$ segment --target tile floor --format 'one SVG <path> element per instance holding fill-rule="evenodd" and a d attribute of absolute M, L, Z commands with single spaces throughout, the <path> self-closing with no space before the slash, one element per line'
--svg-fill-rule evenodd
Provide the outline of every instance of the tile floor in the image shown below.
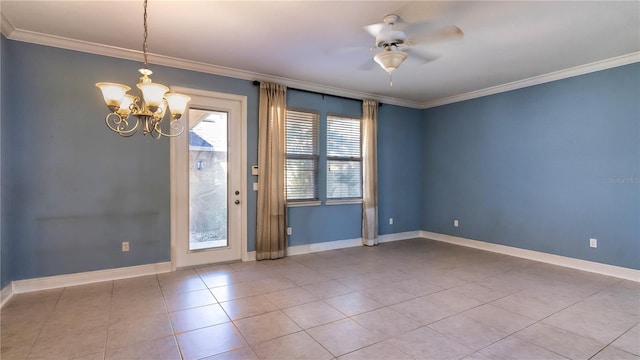
<path fill-rule="evenodd" d="M 423 239 L 415 239 L 384 244 L 373 248 L 360 247 L 294 256 L 279 260 L 210 266 L 151 276 L 17 295 L 1 310 L 1 359 L 12 359 L 349 359 L 640 359 L 640 283 L 608 277 Z"/>

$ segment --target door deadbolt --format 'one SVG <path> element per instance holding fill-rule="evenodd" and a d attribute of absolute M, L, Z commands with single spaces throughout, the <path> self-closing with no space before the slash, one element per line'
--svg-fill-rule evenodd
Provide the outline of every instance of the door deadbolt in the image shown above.
<path fill-rule="evenodd" d="M 240 204 L 240 200 L 235 200 L 235 202 L 233 202 L 237 205 Z"/>
<path fill-rule="evenodd" d="M 235 192 L 235 195 L 239 195 L 240 193 L 237 189 Z"/>

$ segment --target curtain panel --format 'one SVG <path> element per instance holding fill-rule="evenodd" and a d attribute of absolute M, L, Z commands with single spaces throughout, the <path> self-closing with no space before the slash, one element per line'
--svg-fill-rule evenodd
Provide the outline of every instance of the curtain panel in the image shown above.
<path fill-rule="evenodd" d="M 286 207 L 284 169 L 285 155 L 285 127 L 286 105 L 286 87 L 278 84 L 261 82 L 260 87 L 259 114 L 258 161 L 259 174 L 258 178 L 257 225 L 256 259 L 260 260 L 281 258 L 285 256 L 287 244 L 286 225 Z"/>
<path fill-rule="evenodd" d="M 377 124 L 378 102 L 371 100 L 363 100 L 362 139 L 362 158 L 363 196 L 362 231 L 363 245 L 368 246 L 374 246 L 378 244 L 378 194 L 377 171 Z"/>

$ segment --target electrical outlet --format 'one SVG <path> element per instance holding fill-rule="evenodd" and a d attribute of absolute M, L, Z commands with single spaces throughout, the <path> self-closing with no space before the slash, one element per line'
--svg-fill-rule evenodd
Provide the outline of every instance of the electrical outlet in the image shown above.
<path fill-rule="evenodd" d="M 597 239 L 593 238 L 590 238 L 589 241 L 589 246 L 592 248 L 597 248 Z"/>
<path fill-rule="evenodd" d="M 391 226 L 394 222 L 394 219 L 393 218 L 389 218 L 389 223 Z"/>
<path fill-rule="evenodd" d="M 122 242 L 122 252 L 128 252 L 129 250 L 129 242 Z"/>
<path fill-rule="evenodd" d="M 287 235 L 292 235 L 292 229 L 291 227 L 287 227 Z"/>
<path fill-rule="evenodd" d="M 453 223 L 454 227 L 458 227 L 459 225 L 459 221 L 458 219 L 454 219 Z"/>

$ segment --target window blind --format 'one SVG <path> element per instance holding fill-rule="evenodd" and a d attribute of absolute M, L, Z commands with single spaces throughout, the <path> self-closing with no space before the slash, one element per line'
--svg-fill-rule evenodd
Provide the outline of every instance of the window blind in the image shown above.
<path fill-rule="evenodd" d="M 329 115 L 327 121 L 327 199 L 339 199 L 362 198 L 362 168 L 361 145 L 361 119 L 357 118 L 334 116 Z"/>
<path fill-rule="evenodd" d="M 318 171 L 318 137 L 319 117 L 317 113 L 291 110 L 287 110 L 285 124 L 286 150 L 285 176 L 287 201 L 314 200 L 318 199 L 318 187 L 317 183 Z"/>

